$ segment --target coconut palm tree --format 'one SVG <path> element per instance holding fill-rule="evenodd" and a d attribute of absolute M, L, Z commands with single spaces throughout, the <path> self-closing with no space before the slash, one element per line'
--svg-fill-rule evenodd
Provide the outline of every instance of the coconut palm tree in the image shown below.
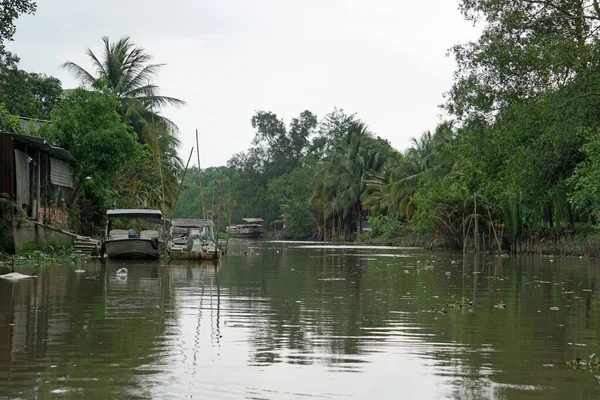
<path fill-rule="evenodd" d="M 132 125 L 134 129 L 142 141 L 148 141 L 158 127 L 172 134 L 178 130 L 175 123 L 159 113 L 160 109 L 165 106 L 183 106 L 185 102 L 177 98 L 160 95 L 158 86 L 153 82 L 157 74 L 165 64 L 158 64 L 152 63 L 152 57 L 142 48 L 135 45 L 129 37 L 124 37 L 115 42 L 111 43 L 108 37 L 103 37 L 104 51 L 100 58 L 90 48 L 86 50 L 94 69 L 93 74 L 76 63 L 68 61 L 61 66 L 69 71 L 86 87 L 97 90 L 107 90 L 114 93 L 120 101 L 123 122 Z"/>
<path fill-rule="evenodd" d="M 413 146 L 407 150 L 402 158 L 389 161 L 380 172 L 371 176 L 367 183 L 369 194 L 364 206 L 376 214 L 384 213 L 396 218 L 403 218 L 410 219 L 415 211 L 415 206 L 412 199 L 420 184 L 429 177 L 446 175 L 454 166 L 454 160 L 449 152 L 448 147 L 455 135 L 452 122 L 443 122 L 438 125 L 433 133 L 429 131 L 424 132 L 419 139 L 413 138 Z"/>
<path fill-rule="evenodd" d="M 160 95 L 159 88 L 154 82 L 157 74 L 164 65 L 152 63 L 152 57 L 141 47 L 135 45 L 129 37 L 124 37 L 115 42 L 110 42 L 109 37 L 103 37 L 104 49 L 101 58 L 88 48 L 86 52 L 94 69 L 93 73 L 73 62 L 66 62 L 62 66 L 74 75 L 84 87 L 94 90 L 108 91 L 115 94 L 119 101 L 120 107 L 119 111 L 123 122 L 132 126 L 140 142 L 144 144 L 154 157 L 160 181 L 161 203 L 163 208 L 174 195 L 178 175 L 182 167 L 182 163 L 176 152 L 179 142 L 175 134 L 178 129 L 174 122 L 159 113 L 163 106 L 183 106 L 185 102 L 177 98 Z"/>
<path fill-rule="evenodd" d="M 391 151 L 388 143 L 374 137 L 368 130 L 364 123 L 357 121 L 352 121 L 348 127 L 347 131 L 334 149 L 329 157 L 322 162 L 315 176 L 315 183 L 313 197 L 313 202 L 321 204 L 323 208 L 324 217 L 334 219 L 329 223 L 333 229 L 336 225 L 344 226 L 344 235 L 361 230 L 364 215 L 363 203 L 367 197 L 367 177 L 377 172 L 382 168 L 386 155 Z"/>

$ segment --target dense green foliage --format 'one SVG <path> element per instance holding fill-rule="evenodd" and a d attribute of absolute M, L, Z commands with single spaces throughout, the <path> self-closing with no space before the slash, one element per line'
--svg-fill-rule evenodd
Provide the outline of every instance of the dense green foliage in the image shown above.
<path fill-rule="evenodd" d="M 16 31 L 15 22 L 19 17 L 20 15 L 27 14 L 33 14 L 36 10 L 36 2 L 29 0 L 3 0 L 0 4 L 0 54 L 4 51 L 5 42 L 14 40 L 12 39 Z"/>
<path fill-rule="evenodd" d="M 62 89 L 61 82 L 56 78 L 42 74 L 27 72 L 18 68 L 19 59 L 13 54 L 6 52 L 0 56 L 0 102 L 4 102 L 9 112 L 13 115 L 30 118 L 41 119 L 48 120 L 53 107 L 59 102 L 62 94 Z"/>
<path fill-rule="evenodd" d="M 159 113 L 163 105 L 181 105 L 185 103 L 178 99 L 159 95 L 159 89 L 154 80 L 162 64 L 151 64 L 152 57 L 142 48 L 135 46 L 128 37 L 113 43 L 104 37 L 104 54 L 100 59 L 88 48 L 87 53 L 95 70 L 95 76 L 76 64 L 68 62 L 63 65 L 81 80 L 83 87 L 69 92 L 51 114 L 51 124 L 44 133 L 51 140 L 71 152 L 77 160 L 76 186 L 71 203 L 79 212 L 76 223 L 79 229 L 91 234 L 102 225 L 103 215 L 107 208 L 159 208 L 169 216 L 172 209 L 182 171 L 181 161 L 177 154 L 178 141 L 175 135 L 177 126 Z"/>
<path fill-rule="evenodd" d="M 118 113 L 118 99 L 111 93 L 95 92 L 82 89 L 76 89 L 67 95 L 51 113 L 52 124 L 45 126 L 42 132 L 46 138 L 70 152 L 76 160 L 74 181 L 75 189 L 69 204 L 76 206 L 75 200 L 82 190 L 82 201 L 94 199 L 94 208 L 89 205 L 80 211 L 81 219 L 90 222 L 97 226 L 101 225 L 103 210 L 112 206 L 121 204 L 129 200 L 119 188 L 119 181 L 127 177 L 123 172 L 131 162 L 138 162 L 144 158 L 144 149 L 137 141 L 131 127 L 123 123 Z"/>
<path fill-rule="evenodd" d="M 233 157 L 226 168 L 206 169 L 202 174 L 206 207 L 217 210 L 208 214 L 219 221 L 219 227 L 225 227 L 224 222 L 239 223 L 243 217 L 259 217 L 264 219 L 266 226 L 275 230 L 283 229 L 286 235 L 298 238 L 322 237 L 333 238 L 350 238 L 362 228 L 362 222 L 368 213 L 363 204 L 368 195 L 368 178 L 383 167 L 387 159 L 399 156 L 388 143 L 369 132 L 367 126 L 341 110 L 336 109 L 320 121 L 310 111 L 304 111 L 287 126 L 277 115 L 271 112 L 257 111 L 250 121 L 256 132 L 252 148 Z M 175 215 L 182 217 L 201 217 L 202 205 L 196 170 L 191 170 L 186 177 Z M 217 193 L 217 200 L 213 202 L 214 196 L 210 193 Z"/>
<path fill-rule="evenodd" d="M 113 43 L 104 37 L 104 54 L 100 59 L 89 48 L 87 53 L 95 70 L 95 76 L 70 61 L 64 64 L 82 82 L 82 88 L 63 92 L 60 81 L 52 77 L 20 70 L 18 57 L 0 48 L 0 129 L 20 133 L 42 135 L 51 142 L 69 151 L 75 158 L 74 190 L 65 202 L 71 210 L 72 229 L 90 235 L 98 234 L 103 227 L 104 214 L 107 208 L 158 208 L 170 216 L 183 168 L 177 153 L 176 125 L 160 114 L 162 105 L 184 105 L 182 100 L 160 95 L 158 86 L 153 82 L 163 64 L 151 64 L 152 57 L 142 48 L 134 45 L 128 37 Z M 14 21 L 20 14 L 35 12 L 35 3 L 27 0 L 11 0 L 2 2 L 0 21 L 0 44 L 11 39 L 15 31 Z M 49 119 L 44 125 L 32 124 L 26 133 L 19 117 L 33 119 Z"/>
<path fill-rule="evenodd" d="M 257 111 L 250 121 L 255 133 L 251 148 L 232 157 L 225 167 L 188 170 L 175 208 L 183 168 L 177 154 L 176 125 L 160 114 L 160 106 L 184 104 L 178 99 L 160 95 L 153 81 L 162 64 L 153 64 L 150 56 L 127 37 L 112 43 L 105 37 L 102 58 L 88 48 L 93 74 L 70 61 L 64 64 L 90 92 L 77 90 L 57 105 L 60 81 L 19 70 L 16 57 L 4 52 L 0 80 L 0 97 L 7 105 L 1 111 L 3 126 L 16 128 L 11 113 L 42 118 L 50 114 L 53 124 L 47 135 L 74 153 L 80 162 L 77 178 L 88 207 L 102 209 L 110 205 L 155 206 L 181 217 L 207 217 L 215 220 L 221 229 L 246 217 L 263 217 L 266 226 L 294 237 L 349 241 L 361 234 L 368 218 L 374 229 L 361 237 L 376 241 L 379 232 L 390 243 L 394 236 L 423 237 L 426 245 L 441 245 L 464 249 L 513 250 L 527 248 L 532 241 L 559 241 L 572 235 L 584 243 L 596 230 L 600 208 L 600 141 L 596 127 L 600 121 L 600 7 L 595 0 L 551 0 L 545 1 L 459 0 L 459 8 L 466 19 L 480 25 L 482 32 L 476 41 L 456 45 L 450 50 L 457 62 L 456 76 L 443 105 L 450 118 L 414 140 L 411 147 L 401 153 L 369 131 L 365 121 L 338 109 L 320 118 L 307 109 L 287 123 L 271 111 Z M 35 10 L 16 6 L 14 16 Z M 6 39 L 11 37 L 10 19 Z"/>
<path fill-rule="evenodd" d="M 111 43 L 108 37 L 103 37 L 104 52 L 102 57 L 98 57 L 89 47 L 86 52 L 95 70 L 95 74 L 89 72 L 82 67 L 72 62 L 63 63 L 63 67 L 70 71 L 86 87 L 98 90 L 105 89 L 115 94 L 120 103 L 120 112 L 124 122 L 132 125 L 142 140 L 155 141 L 157 132 L 161 130 L 177 130 L 177 126 L 171 121 L 158 112 L 164 106 L 180 106 L 186 103 L 176 98 L 160 95 L 158 86 L 154 82 L 157 74 L 165 64 L 151 64 L 152 56 L 142 48 L 135 45 L 128 37 L 124 37 L 115 42 Z"/>
<path fill-rule="evenodd" d="M 371 217 L 375 229 L 362 238 L 376 239 L 377 234 L 420 235 L 432 245 L 492 250 L 529 248 L 529 244 L 561 240 L 572 235 L 590 235 L 598 221 L 600 185 L 600 140 L 598 134 L 600 91 L 600 7 L 595 0 L 542 1 L 460 0 L 459 7 L 465 18 L 482 26 L 482 34 L 476 41 L 456 45 L 451 50 L 458 64 L 453 85 L 447 93 L 444 106 L 452 118 L 416 139 L 410 149 L 400 153 L 368 132 L 363 122 L 338 110 L 319 121 L 306 111 L 288 127 L 271 112 L 259 112 L 251 119 L 256 132 L 253 148 L 228 162 L 233 179 L 234 216 L 261 216 L 269 223 L 284 217 L 287 232 L 295 236 L 350 240 L 362 228 L 364 218 Z"/>

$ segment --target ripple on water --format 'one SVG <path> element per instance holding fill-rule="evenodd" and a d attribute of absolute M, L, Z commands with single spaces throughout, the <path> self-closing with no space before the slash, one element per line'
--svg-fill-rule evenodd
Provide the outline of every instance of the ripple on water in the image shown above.
<path fill-rule="evenodd" d="M 457 398 L 474 399 L 598 397 L 597 379 L 589 370 L 572 371 L 564 366 L 564 357 L 587 358 L 595 349 L 600 321 L 600 303 L 593 290 L 600 268 L 556 262 L 552 269 L 535 257 L 489 258 L 413 250 L 327 247 L 326 251 L 340 256 L 330 257 L 318 248 L 280 245 L 269 247 L 254 241 L 256 253 L 251 257 L 232 257 L 217 268 L 197 265 L 128 265 L 128 280 L 119 283 L 113 276 L 117 266 L 86 264 L 87 275 L 99 275 L 99 280 L 80 279 L 71 266 L 57 266 L 41 271 L 35 285 L 0 283 L 0 343 L 0 393 L 8 393 L 10 398 L 257 398 Z M 472 310 L 447 309 L 445 314 L 420 312 L 441 307 L 464 298 L 474 302 Z M 492 306 L 502 302 L 508 306 L 500 311 Z M 390 261 L 396 251 L 405 256 Z"/>

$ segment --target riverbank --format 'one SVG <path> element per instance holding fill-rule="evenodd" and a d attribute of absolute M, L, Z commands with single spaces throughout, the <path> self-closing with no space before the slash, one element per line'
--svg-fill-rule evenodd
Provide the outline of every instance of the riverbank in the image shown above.
<path fill-rule="evenodd" d="M 559 229 L 548 229 L 543 231 L 524 233 L 520 239 L 513 243 L 503 240 L 502 252 L 527 255 L 569 256 L 582 257 L 600 257 L 600 237 L 594 231 L 584 230 L 576 232 Z M 438 234 L 417 232 L 408 225 L 400 222 L 386 221 L 378 224 L 374 224 L 372 229 L 357 235 L 356 243 L 360 244 L 390 246 L 414 247 L 461 250 L 455 243 Z M 496 251 L 495 244 L 491 250 L 488 242 L 487 247 L 479 245 L 482 251 Z M 473 251 L 472 244 L 469 239 L 468 250 Z"/>
<path fill-rule="evenodd" d="M 2 252 L 0 252 L 0 271 L 8 269 L 12 269 L 13 263 L 15 268 L 30 268 L 34 269 L 40 266 L 51 264 L 66 264 L 80 262 L 86 258 L 85 254 L 73 253 L 69 247 L 62 246 L 56 247 L 49 246 L 44 248 L 26 253 L 13 255 Z"/>

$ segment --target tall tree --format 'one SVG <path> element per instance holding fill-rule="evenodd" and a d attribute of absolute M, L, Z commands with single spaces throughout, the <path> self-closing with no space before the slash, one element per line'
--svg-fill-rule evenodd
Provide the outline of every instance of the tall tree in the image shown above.
<path fill-rule="evenodd" d="M 0 53 L 4 51 L 5 42 L 14 40 L 12 39 L 16 31 L 15 22 L 22 14 L 31 14 L 35 13 L 37 7 L 36 2 L 29 0 L 3 0 L 0 4 Z"/>
<path fill-rule="evenodd" d="M 104 49 L 102 57 L 98 57 L 89 47 L 86 52 L 92 63 L 94 73 L 89 72 L 78 64 L 68 61 L 61 66 L 70 71 L 85 87 L 97 89 L 105 89 L 115 94 L 120 103 L 120 111 L 124 122 L 133 126 L 140 138 L 146 140 L 156 134 L 156 124 L 161 125 L 169 131 L 177 131 L 175 123 L 160 114 L 160 109 L 165 106 L 183 106 L 185 102 L 177 98 L 160 95 L 158 86 L 154 83 L 157 74 L 165 64 L 159 64 L 151 63 L 152 57 L 141 47 L 136 46 L 129 37 L 124 37 L 115 42 L 111 43 L 108 37 L 103 37 Z"/>
<path fill-rule="evenodd" d="M 52 123 L 44 129 L 44 136 L 57 145 L 63 147 L 72 154 L 77 161 L 76 187 L 80 189 L 89 175 L 98 188 L 103 187 L 109 190 L 115 174 L 135 152 L 138 145 L 135 136 L 130 127 L 122 123 L 116 109 L 118 101 L 113 94 L 88 91 L 81 89 L 76 89 L 68 95 L 52 112 Z"/>
<path fill-rule="evenodd" d="M 135 45 L 129 37 L 124 37 L 115 42 L 110 42 L 109 37 L 103 37 L 104 49 L 102 57 L 98 57 L 89 47 L 87 52 L 95 71 L 92 73 L 72 62 L 67 62 L 62 65 L 81 81 L 84 87 L 113 93 L 119 101 L 119 111 L 123 122 L 133 127 L 140 141 L 146 145 L 154 154 L 156 171 L 159 179 L 162 193 L 160 205 L 165 212 L 177 189 L 177 178 L 182 167 L 182 162 L 177 155 L 176 150 L 179 142 L 176 137 L 177 125 L 159 112 L 163 106 L 183 106 L 185 102 L 177 98 L 160 95 L 159 88 L 154 81 L 157 74 L 164 65 L 152 63 L 152 56 L 141 47 Z"/>
<path fill-rule="evenodd" d="M 477 41 L 457 45 L 452 49 L 458 65 L 454 84 L 447 96 L 446 108 L 458 117 L 475 116 L 489 118 L 496 115 L 513 102 L 529 99 L 541 92 L 563 88 L 586 73 L 597 73 L 598 59 L 596 50 L 600 24 L 600 14 L 597 0 L 516 0 L 508 2 L 501 0 L 461 0 L 459 6 L 466 19 L 475 22 L 484 22 L 482 34 Z M 595 87 L 588 90 L 588 95 L 598 92 Z"/>
<path fill-rule="evenodd" d="M 58 104 L 63 92 L 61 82 L 56 78 L 42 74 L 27 72 L 18 68 L 19 58 L 15 55 L 5 51 L 0 57 L 0 102 L 4 102 L 9 112 L 22 117 L 41 119 L 49 119 L 51 110 Z"/>
<path fill-rule="evenodd" d="M 368 194 L 367 184 L 369 176 L 380 171 L 391 150 L 390 145 L 385 141 L 374 136 L 363 122 L 355 121 L 349 124 L 347 132 L 337 145 L 330 156 L 321 163 L 315 175 L 315 183 L 312 203 L 321 205 L 324 218 L 331 219 L 330 223 L 331 227 L 342 226 L 341 231 L 337 233 L 343 237 L 362 230 L 362 222 L 366 214 L 363 206 Z"/>

